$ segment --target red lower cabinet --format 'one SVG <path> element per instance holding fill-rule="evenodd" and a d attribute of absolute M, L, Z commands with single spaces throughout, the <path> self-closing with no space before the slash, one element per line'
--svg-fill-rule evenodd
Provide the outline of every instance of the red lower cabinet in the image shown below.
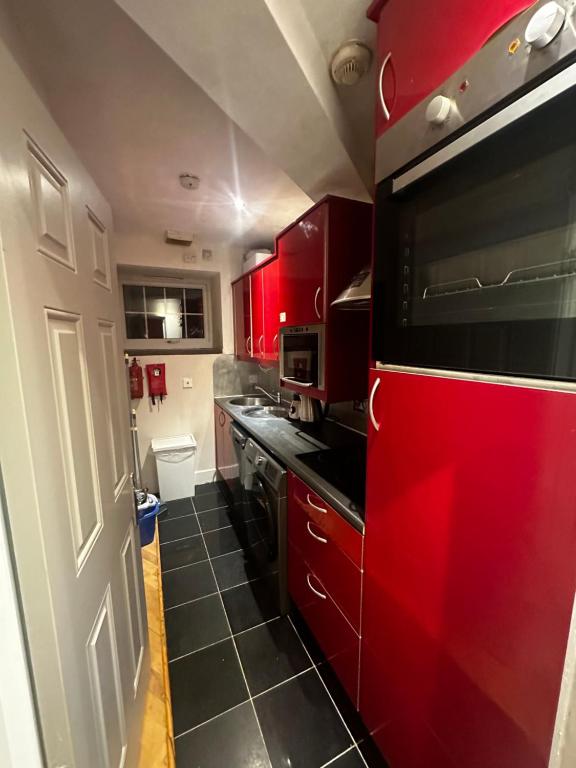
<path fill-rule="evenodd" d="M 359 625 L 360 617 L 362 536 L 333 509 L 294 474 L 289 472 L 288 489 L 289 590 L 292 597 L 351 699 L 357 707 L 359 664 Z"/>
<path fill-rule="evenodd" d="M 573 477 L 576 452 L 576 394 L 444 377 L 373 371 L 371 379 L 374 425 L 368 434 L 368 472 L 363 592 L 360 712 L 386 758 L 394 768 L 544 768 L 548 765 L 576 586 L 576 488 Z"/>

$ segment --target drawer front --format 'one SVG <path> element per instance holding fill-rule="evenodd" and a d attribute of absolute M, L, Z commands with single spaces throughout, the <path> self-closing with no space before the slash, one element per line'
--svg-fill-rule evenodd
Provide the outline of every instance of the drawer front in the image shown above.
<path fill-rule="evenodd" d="M 361 572 L 352 561 L 348 558 L 331 538 L 301 506 L 291 497 L 289 502 L 288 523 L 288 537 L 293 546 L 298 550 L 305 561 L 310 564 L 332 598 L 340 608 L 357 632 L 359 632 L 360 618 Z"/>
<path fill-rule="evenodd" d="M 307 515 L 323 533 L 327 535 L 334 544 L 355 564 L 357 568 L 361 568 L 363 538 L 360 533 L 294 473 L 289 472 L 289 496 Z"/>
<path fill-rule="evenodd" d="M 289 542 L 288 565 L 288 580 L 290 594 L 350 698 L 357 708 L 358 705 L 359 638 L 329 595 L 320 580 L 306 562 L 299 551 Z"/>

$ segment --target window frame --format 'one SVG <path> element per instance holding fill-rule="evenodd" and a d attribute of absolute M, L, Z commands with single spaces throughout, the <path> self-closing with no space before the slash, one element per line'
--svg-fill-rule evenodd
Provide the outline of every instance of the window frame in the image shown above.
<path fill-rule="evenodd" d="M 139 277 L 136 275 L 132 277 L 122 276 L 120 280 L 122 303 L 122 310 L 123 332 L 126 349 L 142 351 L 204 351 L 209 352 L 213 350 L 213 332 L 211 287 L 208 280 L 199 279 L 195 280 L 166 277 L 162 279 L 157 279 L 144 276 Z M 160 338 L 135 338 L 127 336 L 126 315 L 154 314 L 146 312 L 146 306 L 142 312 L 126 310 L 124 296 L 124 286 L 136 286 L 145 288 L 182 289 L 198 289 L 202 291 L 203 304 L 204 338 L 176 338 L 172 339 Z M 181 313 L 185 314 L 196 314 L 194 313 Z"/>

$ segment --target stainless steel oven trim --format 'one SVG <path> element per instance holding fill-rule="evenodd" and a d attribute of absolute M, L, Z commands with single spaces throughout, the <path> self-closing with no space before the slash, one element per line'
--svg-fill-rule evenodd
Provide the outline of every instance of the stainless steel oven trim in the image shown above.
<path fill-rule="evenodd" d="M 298 382 L 285 377 L 284 354 L 284 338 L 288 335 L 297 335 L 315 333 L 319 336 L 318 351 L 318 363 L 319 367 L 318 378 L 318 386 L 314 389 L 323 390 L 325 386 L 325 325 L 321 324 L 313 324 L 311 325 L 292 327 L 284 327 L 280 329 L 279 338 L 279 372 L 280 384 L 284 380 L 290 380 L 291 385 L 298 386 Z M 309 388 L 309 384 L 303 384 L 301 388 L 304 394 Z"/>
<path fill-rule="evenodd" d="M 576 85 L 576 64 L 573 64 L 534 89 L 455 140 L 450 144 L 399 176 L 393 179 L 392 190 L 394 194 L 410 185 L 482 141 Z"/>

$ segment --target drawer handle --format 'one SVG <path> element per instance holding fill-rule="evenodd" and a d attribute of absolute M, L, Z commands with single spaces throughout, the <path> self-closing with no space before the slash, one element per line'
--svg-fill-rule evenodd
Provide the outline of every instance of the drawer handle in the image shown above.
<path fill-rule="evenodd" d="M 316 595 L 322 599 L 326 599 L 326 595 L 320 592 L 311 585 L 310 578 L 311 574 L 309 572 L 306 577 L 307 583 L 311 591 Z"/>
<path fill-rule="evenodd" d="M 318 318 L 318 319 L 322 319 L 322 316 L 318 308 L 318 298 L 321 292 L 322 288 L 321 286 L 317 288 L 314 298 L 314 306 L 316 314 Z"/>
<path fill-rule="evenodd" d="M 327 514 L 327 510 L 324 508 L 318 506 L 313 503 L 310 498 L 310 494 L 307 494 L 307 502 L 312 508 L 325 514 Z"/>
<path fill-rule="evenodd" d="M 390 51 L 385 57 L 382 63 L 379 75 L 378 85 L 379 87 L 379 95 L 382 112 L 386 121 L 390 121 L 390 111 L 386 104 L 384 96 L 383 87 L 383 78 L 385 70 L 387 66 L 391 59 L 392 54 Z"/>
<path fill-rule="evenodd" d="M 327 539 L 316 534 L 314 532 L 311 528 L 311 524 L 309 520 L 307 523 L 307 529 L 310 535 L 315 539 L 327 545 L 328 541 Z"/>

